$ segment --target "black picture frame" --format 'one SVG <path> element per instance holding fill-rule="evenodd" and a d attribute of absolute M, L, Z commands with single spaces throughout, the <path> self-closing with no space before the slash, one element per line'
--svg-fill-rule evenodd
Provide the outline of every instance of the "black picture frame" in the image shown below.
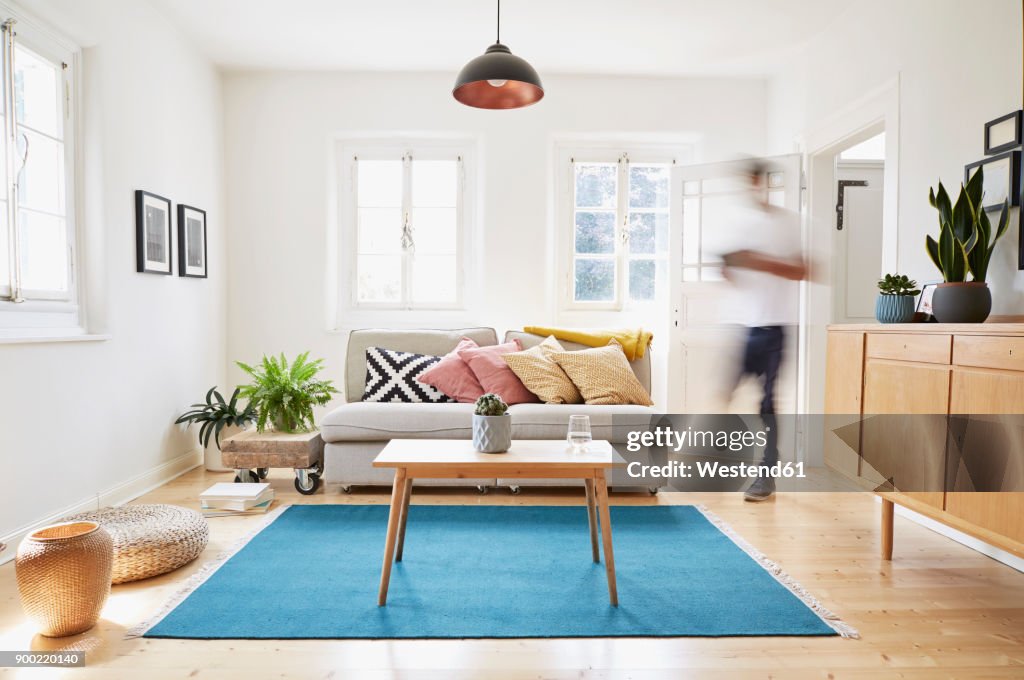
<path fill-rule="evenodd" d="M 1021 146 L 1022 140 L 1022 111 L 1018 110 L 987 122 L 984 127 L 984 153 L 987 155 L 997 154 Z M 1009 142 L 1005 142 L 1001 144 L 993 145 L 991 141 L 991 131 L 993 127 L 1006 125 L 1008 122 L 1014 131 L 1014 139 Z"/>
<path fill-rule="evenodd" d="M 170 199 L 148 191 L 135 190 L 136 249 L 136 272 L 169 276 L 173 273 L 172 216 Z"/>
<path fill-rule="evenodd" d="M 178 204 L 177 209 L 178 239 L 178 272 L 180 277 L 197 278 L 208 278 L 207 221 L 207 215 L 204 210 L 183 204 Z M 201 249 L 198 242 L 201 238 Z"/>
<path fill-rule="evenodd" d="M 983 206 L 986 211 L 1001 209 L 1004 201 L 1009 199 L 1011 207 L 1019 206 L 1021 193 L 1021 165 L 1020 160 L 1021 150 L 1013 150 L 991 156 L 964 166 L 964 184 L 966 185 L 975 169 L 981 167 L 998 164 L 1008 160 L 1009 166 L 1006 197 L 989 197 L 983 193 L 983 200 L 991 200 Z M 986 171 L 986 176 L 990 175 Z"/>

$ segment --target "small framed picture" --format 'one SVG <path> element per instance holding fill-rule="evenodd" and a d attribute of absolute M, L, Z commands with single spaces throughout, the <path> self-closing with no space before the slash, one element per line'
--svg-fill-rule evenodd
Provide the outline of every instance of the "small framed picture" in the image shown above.
<path fill-rule="evenodd" d="M 986 155 L 997 154 L 1021 146 L 1022 142 L 1022 111 L 1019 110 L 988 122 L 984 128 L 984 151 Z"/>
<path fill-rule="evenodd" d="M 1018 206 L 1020 202 L 1020 150 L 1013 150 L 989 157 L 965 166 L 964 183 L 966 184 L 979 168 L 984 168 L 983 203 L 985 210 L 993 210 L 1001 208 L 1004 202 L 1009 200 L 1011 206 Z"/>
<path fill-rule="evenodd" d="M 207 278 L 207 249 L 206 216 L 205 211 L 190 206 L 179 204 L 177 217 L 178 225 L 178 268 L 179 276 L 186 277 Z"/>
<path fill-rule="evenodd" d="M 136 190 L 135 196 L 137 272 L 170 275 L 172 271 L 171 203 L 169 199 L 146 191 Z"/>
<path fill-rule="evenodd" d="M 939 282 L 929 282 L 922 286 L 915 313 L 915 320 L 926 321 L 934 321 L 931 301 L 935 290 Z"/>

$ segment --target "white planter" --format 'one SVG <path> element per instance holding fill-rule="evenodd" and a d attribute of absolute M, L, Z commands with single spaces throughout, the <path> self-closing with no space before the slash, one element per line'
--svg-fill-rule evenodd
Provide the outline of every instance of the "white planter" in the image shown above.
<path fill-rule="evenodd" d="M 215 437 L 211 436 L 209 443 L 204 449 L 204 465 L 206 470 L 213 472 L 221 472 L 232 471 L 232 469 L 224 466 L 220 449 L 217 445 Z M 244 428 L 236 426 L 225 427 L 221 432 L 220 437 L 222 441 L 229 437 L 242 432 Z"/>
<path fill-rule="evenodd" d="M 500 416 L 483 416 L 474 414 L 472 423 L 473 433 L 472 439 L 475 450 L 484 453 L 504 453 L 511 447 L 511 416 L 507 414 Z"/>

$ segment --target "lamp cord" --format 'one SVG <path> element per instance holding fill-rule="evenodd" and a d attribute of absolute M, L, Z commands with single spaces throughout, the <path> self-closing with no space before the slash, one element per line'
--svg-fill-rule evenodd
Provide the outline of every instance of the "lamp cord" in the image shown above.
<path fill-rule="evenodd" d="M 500 0 L 497 0 L 497 24 L 496 43 L 500 44 Z"/>

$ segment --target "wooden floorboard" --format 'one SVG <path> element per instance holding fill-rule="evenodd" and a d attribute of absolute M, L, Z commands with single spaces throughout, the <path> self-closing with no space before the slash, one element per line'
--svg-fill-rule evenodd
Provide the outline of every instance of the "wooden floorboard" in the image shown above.
<path fill-rule="evenodd" d="M 1024 575 L 897 515 L 895 560 L 888 564 L 878 559 L 880 507 L 871 495 L 850 493 L 784 494 L 765 504 L 744 503 L 741 495 L 664 493 L 653 498 L 643 494 L 613 494 L 612 505 L 703 503 L 859 632 L 862 639 L 758 637 L 745 638 L 440 640 L 426 641 L 213 641 L 124 639 L 125 630 L 152 615 L 190 574 L 256 527 L 261 517 L 211 518 L 211 543 L 198 561 L 172 574 L 114 588 L 100 624 L 87 634 L 53 641 L 36 635 L 20 610 L 12 562 L 0 567 L 0 649 L 87 650 L 87 668 L 66 670 L 0 669 L 2 678 L 234 678 L 415 678 L 457 680 L 461 678 L 652 679 L 713 676 L 727 678 L 1024 678 Z M 482 496 L 471 490 L 416 490 L 412 503 L 487 505 L 585 504 L 582 490 L 526 490 L 516 497 L 501 489 Z M 302 496 L 293 490 L 291 474 L 275 470 L 270 477 L 280 503 L 389 503 L 386 489 Z M 166 502 L 197 508 L 197 494 L 212 483 L 232 476 L 195 470 L 140 498 L 138 502 Z"/>

